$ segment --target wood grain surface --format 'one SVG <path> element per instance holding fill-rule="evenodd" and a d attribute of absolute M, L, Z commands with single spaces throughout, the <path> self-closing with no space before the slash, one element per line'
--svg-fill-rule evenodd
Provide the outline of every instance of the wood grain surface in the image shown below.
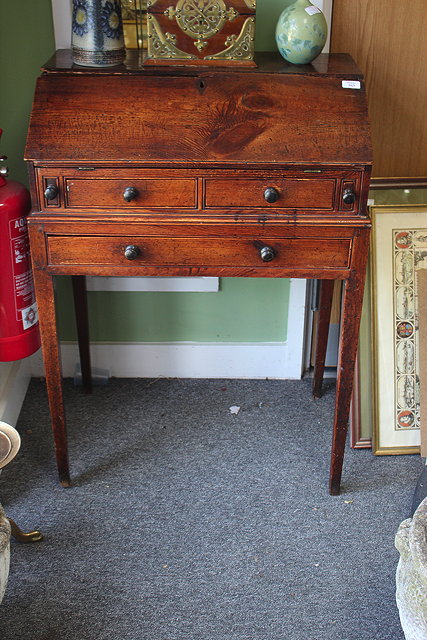
<path fill-rule="evenodd" d="M 130 73 L 116 75 L 70 74 L 41 76 L 37 83 L 25 155 L 27 160 L 71 161 L 99 161 L 208 163 L 247 164 L 256 162 L 275 163 L 369 163 L 371 159 L 368 117 L 364 91 L 343 88 L 341 79 L 327 74 L 307 74 L 295 64 L 293 73 L 280 71 L 250 74 L 238 71 L 206 72 L 200 69 L 197 77 L 177 75 L 169 68 L 169 75 L 141 75 Z"/>
<path fill-rule="evenodd" d="M 364 73 L 367 90 L 374 154 L 373 177 L 406 177 L 427 176 L 427 69 L 425 61 L 427 57 L 427 0 L 404 1 L 400 0 L 334 0 L 331 41 L 331 51 L 350 53 Z"/>

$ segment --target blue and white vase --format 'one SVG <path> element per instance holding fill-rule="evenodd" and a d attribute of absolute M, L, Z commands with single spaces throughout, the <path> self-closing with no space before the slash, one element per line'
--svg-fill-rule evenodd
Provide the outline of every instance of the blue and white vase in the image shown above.
<path fill-rule="evenodd" d="M 95 67 L 114 66 L 122 63 L 125 58 L 125 51 L 120 0 L 73 0 L 72 27 L 72 49 L 73 63 L 81 65 Z"/>
<path fill-rule="evenodd" d="M 276 26 L 276 42 L 280 53 L 284 59 L 293 64 L 308 64 L 320 54 L 326 42 L 328 31 L 326 20 L 322 12 L 308 0 L 297 0 L 282 11 Z"/>

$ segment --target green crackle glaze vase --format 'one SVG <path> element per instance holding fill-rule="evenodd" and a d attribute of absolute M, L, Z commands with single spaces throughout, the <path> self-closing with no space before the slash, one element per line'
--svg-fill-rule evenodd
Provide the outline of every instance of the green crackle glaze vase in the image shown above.
<path fill-rule="evenodd" d="M 276 42 L 280 53 L 284 59 L 293 64 L 307 64 L 320 54 L 326 42 L 328 31 L 326 20 L 322 12 L 308 0 L 296 0 L 294 3 L 284 9 L 281 14 L 277 23 L 276 30 Z"/>

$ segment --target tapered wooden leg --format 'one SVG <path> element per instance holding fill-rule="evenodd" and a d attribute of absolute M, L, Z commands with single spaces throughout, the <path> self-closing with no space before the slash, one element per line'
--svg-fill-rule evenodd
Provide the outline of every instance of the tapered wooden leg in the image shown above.
<path fill-rule="evenodd" d="M 85 276 L 72 276 L 72 282 L 75 310 L 77 332 L 81 369 L 83 390 L 88 394 L 92 391 L 91 363 L 90 360 L 89 337 L 88 309 Z"/>
<path fill-rule="evenodd" d="M 65 413 L 63 400 L 61 362 L 58 334 L 57 330 L 53 276 L 47 271 L 47 258 L 46 243 L 42 226 L 29 223 L 29 231 L 35 290 L 38 307 L 40 332 L 43 355 L 45 366 L 46 382 L 55 448 L 55 453 L 60 483 L 64 486 L 70 486 L 67 437 L 65 422 Z"/>
<path fill-rule="evenodd" d="M 334 288 L 334 280 L 320 280 L 320 287 L 319 306 L 318 317 L 317 334 L 313 380 L 313 396 L 318 399 L 321 395 L 327 349 L 330 321 L 331 311 Z"/>
<path fill-rule="evenodd" d="M 56 320 L 53 278 L 47 271 L 34 269 L 34 281 L 39 313 L 39 320 L 41 340 L 45 368 L 47 392 L 53 431 L 56 459 L 60 483 L 66 487 L 70 485 L 67 436 L 65 422 L 65 413 L 63 400 L 61 362 Z"/>
<path fill-rule="evenodd" d="M 341 318 L 341 328 L 337 375 L 337 382 L 330 473 L 330 483 L 329 487 L 331 495 L 336 495 L 340 494 L 340 488 L 345 446 L 354 378 L 355 364 L 357 352 L 360 322 L 362 308 L 369 238 L 369 229 L 361 229 L 354 243 L 354 253 L 357 257 L 357 263 L 353 268 L 350 279 L 345 282 Z"/>

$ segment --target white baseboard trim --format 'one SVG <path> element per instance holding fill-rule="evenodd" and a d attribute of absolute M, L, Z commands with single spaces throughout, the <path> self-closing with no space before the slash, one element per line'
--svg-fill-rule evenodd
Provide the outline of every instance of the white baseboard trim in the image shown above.
<path fill-rule="evenodd" d="M 287 331 L 288 341 L 284 342 L 240 343 L 181 342 L 139 343 L 91 343 L 91 354 L 92 368 L 105 370 L 113 377 L 146 377 L 150 378 L 163 377 L 198 378 L 300 379 L 303 371 L 303 353 L 305 333 L 306 281 L 299 279 L 290 279 L 288 323 L 292 321 Z M 74 377 L 76 364 L 79 360 L 77 343 L 65 343 L 61 343 L 62 370 L 64 377 Z M 31 360 L 31 374 L 36 377 L 45 375 L 40 350 Z"/>
<path fill-rule="evenodd" d="M 251 343 L 202 343 L 196 342 L 124 343 L 91 343 L 92 367 L 108 371 L 111 377 L 147 377 L 210 378 L 287 379 L 301 379 L 301 350 L 298 354 L 285 342 Z M 74 377 L 75 365 L 79 361 L 77 343 L 61 343 L 63 377 Z M 39 356 L 32 362 L 32 376 L 44 376 L 43 361 Z"/>
<path fill-rule="evenodd" d="M 0 363 L 0 420 L 5 422 L 10 425 L 15 427 L 25 396 L 31 376 L 31 357 L 24 360 L 12 362 Z"/>

